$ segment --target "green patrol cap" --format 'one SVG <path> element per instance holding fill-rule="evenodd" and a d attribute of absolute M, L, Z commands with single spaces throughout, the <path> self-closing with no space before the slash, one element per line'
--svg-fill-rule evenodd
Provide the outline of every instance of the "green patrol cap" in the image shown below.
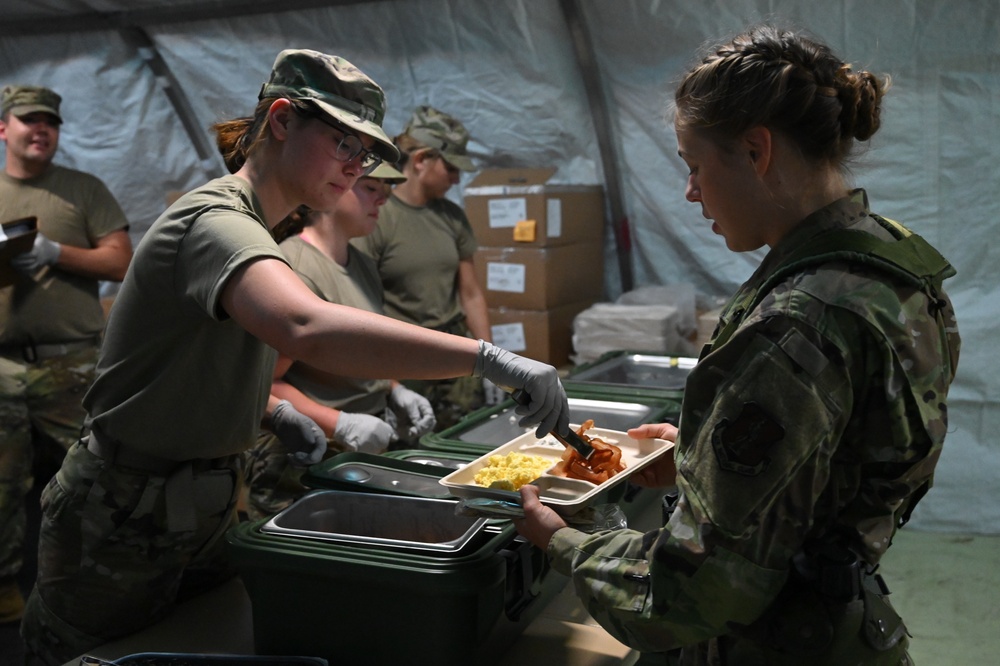
<path fill-rule="evenodd" d="M 405 181 L 408 178 L 392 164 L 383 160 L 367 177 L 376 179 L 393 184 L 397 184 Z"/>
<path fill-rule="evenodd" d="M 395 161 L 399 158 L 398 150 L 382 129 L 386 106 L 384 93 L 380 86 L 345 59 L 311 50 L 288 49 L 279 53 L 275 61 L 268 81 L 262 85 L 259 98 L 279 97 L 310 102 L 327 115 L 345 126 L 376 139 L 375 151 L 386 160 Z"/>
<path fill-rule="evenodd" d="M 430 148 L 438 150 L 448 163 L 463 171 L 476 171 L 475 167 L 466 149 L 470 134 L 459 121 L 447 114 L 425 105 L 417 108 L 402 132 Z"/>
<path fill-rule="evenodd" d="M 53 91 L 43 87 L 22 85 L 7 85 L 2 92 L 2 102 L 0 102 L 0 115 L 5 116 L 10 113 L 20 118 L 32 113 L 43 112 L 54 116 L 62 123 L 62 119 L 59 112 L 61 97 Z"/>

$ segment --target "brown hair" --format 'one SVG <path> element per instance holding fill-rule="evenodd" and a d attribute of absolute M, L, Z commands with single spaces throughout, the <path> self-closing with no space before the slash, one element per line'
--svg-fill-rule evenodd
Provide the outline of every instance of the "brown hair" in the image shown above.
<path fill-rule="evenodd" d="M 259 101 L 254 111 L 254 115 L 216 123 L 211 128 L 216 134 L 216 144 L 230 172 L 235 173 L 244 165 L 248 157 L 270 138 L 270 129 L 267 121 L 269 108 L 278 97 L 266 97 Z M 309 103 L 298 100 L 290 100 L 294 110 L 303 115 L 310 115 L 312 108 Z"/>
<path fill-rule="evenodd" d="M 304 228 L 314 223 L 314 219 L 315 212 L 304 204 L 299 206 L 290 213 L 273 228 L 272 234 L 278 244 L 290 237 L 301 233 Z"/>
<path fill-rule="evenodd" d="M 704 58 L 687 72 L 675 92 L 674 122 L 677 129 L 696 128 L 708 130 L 723 144 L 733 140 L 752 127 L 763 126 L 786 135 L 796 142 L 807 157 L 840 166 L 846 162 L 857 141 L 867 141 L 880 127 L 881 101 L 891 82 L 888 76 L 881 80 L 867 71 L 855 72 L 825 45 L 794 32 L 764 25 L 752 28 L 727 42 L 712 48 Z"/>

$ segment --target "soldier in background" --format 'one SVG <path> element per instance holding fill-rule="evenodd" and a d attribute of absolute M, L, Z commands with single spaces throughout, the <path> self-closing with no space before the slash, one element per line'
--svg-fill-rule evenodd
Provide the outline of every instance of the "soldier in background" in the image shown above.
<path fill-rule="evenodd" d="M 0 622 L 16 621 L 22 615 L 23 599 L 16 580 L 22 564 L 26 524 L 25 497 L 33 485 L 33 469 L 46 476 L 57 469 L 67 449 L 78 440 L 85 415 L 81 402 L 84 392 L 93 379 L 104 315 L 99 298 L 99 281 L 122 281 L 132 255 L 127 219 L 107 187 L 95 176 L 53 164 L 62 125 L 59 94 L 36 86 L 8 86 L 3 89 L 0 110 L 0 138 L 6 143 L 6 165 L 0 176 L 0 222 L 32 216 L 37 218 L 38 231 L 32 250 L 13 258 L 14 284 L 0 288 Z"/>
<path fill-rule="evenodd" d="M 627 530 L 587 534 L 571 528 L 539 499 L 535 486 L 521 488 L 525 518 L 514 520 L 520 533 L 548 552 L 555 569 L 573 577 L 576 589 L 591 614 L 617 639 L 645 653 L 640 663 L 700 665 L 909 665 L 907 629 L 888 601 L 886 584 L 875 571 L 893 536 L 931 484 L 947 428 L 946 398 L 957 367 L 960 343 L 953 307 L 941 284 L 956 271 L 921 237 L 870 211 L 865 191 L 849 187 L 844 166 L 856 141 L 867 141 L 880 127 L 881 101 L 889 82 L 842 62 L 826 46 L 799 34 L 762 25 L 710 50 L 683 78 L 675 94 L 675 126 L 680 156 L 690 169 L 686 193 L 734 253 L 770 248 L 761 265 L 730 301 L 686 385 L 679 430 L 669 425 L 645 425 L 628 432 L 634 438 L 658 436 L 676 441 L 675 457 L 660 459 L 631 477 L 647 486 L 676 483 L 680 496 L 664 527 L 645 534 Z"/>
<path fill-rule="evenodd" d="M 368 236 L 352 241 L 376 261 L 385 293 L 385 313 L 391 317 L 428 328 L 487 341 L 492 340 L 485 294 L 475 275 L 473 258 L 477 245 L 471 226 L 462 208 L 444 196 L 459 181 L 460 173 L 474 171 L 475 167 L 467 152 L 469 133 L 457 119 L 429 106 L 419 106 L 413 113 L 402 133 L 393 139 L 401 155 L 400 163 L 407 180 L 394 187 L 392 195 L 382 210 L 376 230 Z M 498 392 L 493 384 L 466 377 L 439 381 L 406 381 L 408 386 L 429 399 L 435 410 L 438 431 L 452 426 L 470 412 L 498 401 Z"/>

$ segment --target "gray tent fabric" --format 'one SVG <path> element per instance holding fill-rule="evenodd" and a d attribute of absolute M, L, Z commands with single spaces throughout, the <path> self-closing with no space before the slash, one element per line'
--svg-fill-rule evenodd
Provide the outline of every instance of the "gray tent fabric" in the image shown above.
<path fill-rule="evenodd" d="M 369 2 L 198 2 L 178 0 L 5 0 L 0 28 L 0 84 L 27 83 L 50 86 L 63 96 L 64 125 L 58 162 L 100 175 L 123 204 L 136 242 L 162 210 L 169 192 L 189 189 L 225 171 L 208 129 L 216 121 L 249 114 L 276 54 L 284 48 L 312 48 L 346 57 L 383 86 L 388 98 L 387 132 L 398 133 L 414 106 L 430 103 L 462 120 L 473 135 L 471 147 L 480 167 L 557 166 L 556 183 L 605 184 L 609 149 L 632 242 L 625 255 L 634 287 L 687 282 L 709 295 L 728 295 L 749 275 L 763 253 L 732 254 L 709 229 L 698 208 L 684 200 L 686 168 L 678 156 L 667 110 L 674 83 L 701 45 L 764 19 L 809 30 L 858 67 L 893 76 L 880 131 L 852 169 L 854 182 L 868 190 L 874 209 L 915 229 L 943 252 L 959 271 L 949 283 L 965 345 L 950 404 L 951 428 L 933 488 L 914 514 L 913 526 L 936 531 L 1000 533 L 1000 505 L 989 492 L 1000 472 L 1000 366 L 991 330 L 1000 320 L 1000 244 L 989 239 L 1000 213 L 996 192 L 1000 191 L 1000 2 L 924 0 L 798 2 L 794 0 L 711 0 L 704 2 L 641 0 L 393 0 Z M 586 26 L 596 78 L 584 77 L 566 18 L 570 6 Z M 612 301 L 623 292 L 615 225 L 608 213 L 606 296 Z M 591 94 L 596 79 L 608 114 L 597 128 Z M 600 132 L 611 138 L 609 146 L 599 144 Z M 461 185 L 450 196 L 461 203 Z"/>

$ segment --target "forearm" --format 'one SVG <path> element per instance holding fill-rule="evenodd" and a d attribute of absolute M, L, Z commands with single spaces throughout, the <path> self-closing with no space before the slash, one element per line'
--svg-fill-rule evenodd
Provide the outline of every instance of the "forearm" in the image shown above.
<path fill-rule="evenodd" d="M 272 383 L 271 396 L 279 399 L 288 400 L 299 412 L 312 419 L 323 431 L 327 438 L 332 438 L 340 411 L 314 401 L 295 387 L 282 381 Z"/>
<path fill-rule="evenodd" d="M 387 378 L 394 379 L 439 379 L 472 375 L 479 349 L 478 340 L 438 332 L 345 306 L 326 304 L 313 322 L 292 332 L 289 337 L 291 344 L 288 348 L 279 350 L 310 365 L 334 374 L 367 379 Z"/>
<path fill-rule="evenodd" d="M 133 253 L 129 244 L 126 248 L 121 242 L 103 244 L 99 243 L 95 248 L 84 248 L 62 243 L 59 256 L 55 266 L 61 270 L 97 280 L 121 281 L 124 277 Z"/>
<path fill-rule="evenodd" d="M 477 339 L 482 339 L 488 342 L 492 342 L 492 336 L 486 301 L 480 293 L 479 298 L 470 298 L 462 300 L 462 305 L 466 320 L 471 336 Z"/>

